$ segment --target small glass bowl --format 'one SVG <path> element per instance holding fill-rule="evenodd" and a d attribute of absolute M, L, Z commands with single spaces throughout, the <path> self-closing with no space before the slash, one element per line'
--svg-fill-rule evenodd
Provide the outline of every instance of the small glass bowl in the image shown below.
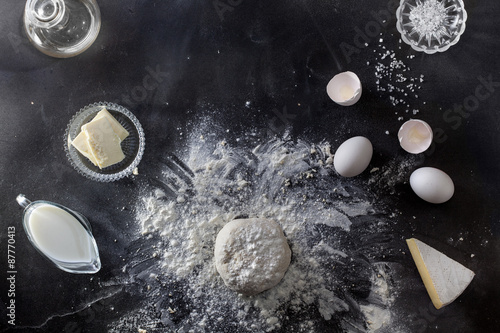
<path fill-rule="evenodd" d="M 137 118 L 127 109 L 115 103 L 103 102 L 99 102 L 87 106 L 83 108 L 72 117 L 67 127 L 64 138 L 64 146 L 66 154 L 72 166 L 82 175 L 93 180 L 103 182 L 112 182 L 131 175 L 141 160 L 145 149 L 145 137 L 144 132 Z M 102 169 L 95 165 L 86 157 L 81 154 L 71 143 L 80 132 L 83 125 L 91 121 L 100 110 L 106 108 L 117 121 L 129 132 L 129 136 L 122 141 L 121 147 L 125 156 L 124 160 L 118 163 Z"/>
<path fill-rule="evenodd" d="M 414 50 L 431 54 L 438 52 L 444 52 L 451 46 L 458 42 L 466 27 L 467 14 L 462 0 L 401 0 L 400 5 L 396 12 L 397 21 L 396 25 L 397 29 L 401 34 L 403 41 L 411 46 Z"/>

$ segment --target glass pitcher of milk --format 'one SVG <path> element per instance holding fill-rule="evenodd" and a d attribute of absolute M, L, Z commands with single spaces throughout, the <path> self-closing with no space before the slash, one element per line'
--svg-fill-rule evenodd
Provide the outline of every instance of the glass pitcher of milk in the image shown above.
<path fill-rule="evenodd" d="M 42 200 L 32 202 L 26 198 L 23 194 L 19 194 L 16 199 L 19 204 L 24 208 L 23 219 L 23 226 L 29 240 L 40 253 L 54 263 L 58 268 L 71 273 L 89 274 L 98 272 L 101 267 L 100 259 L 96 242 L 92 234 L 90 224 L 84 216 L 68 208 L 58 204 Z"/>

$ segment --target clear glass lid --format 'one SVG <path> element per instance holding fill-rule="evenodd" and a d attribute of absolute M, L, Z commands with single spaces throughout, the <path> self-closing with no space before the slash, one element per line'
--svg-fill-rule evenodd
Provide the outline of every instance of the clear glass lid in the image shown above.
<path fill-rule="evenodd" d="M 71 57 L 79 54 L 87 49 L 96 39 L 100 29 L 101 23 L 100 10 L 95 0 L 27 0 L 24 15 L 24 28 L 29 39 L 34 46 L 42 52 L 50 56 L 62 58 Z"/>

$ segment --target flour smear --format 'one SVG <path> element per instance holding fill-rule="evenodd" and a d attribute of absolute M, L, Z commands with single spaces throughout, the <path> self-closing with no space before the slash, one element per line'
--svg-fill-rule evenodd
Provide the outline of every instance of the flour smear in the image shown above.
<path fill-rule="evenodd" d="M 224 141 L 225 131 L 207 125 L 198 127 L 188 141 L 189 150 L 177 156 L 194 172 L 189 176 L 165 166 L 161 180 L 165 186 L 145 186 L 142 199 L 136 209 L 138 242 L 147 241 L 132 252 L 133 260 L 122 269 L 134 282 L 140 284 L 144 302 L 108 328 L 113 333 L 134 327 L 150 332 L 381 332 L 404 331 L 393 304 L 399 289 L 398 282 L 390 276 L 399 265 L 389 259 L 398 255 L 401 238 L 392 233 L 395 213 L 380 201 L 378 184 L 390 177 L 394 183 L 403 182 L 405 178 L 394 169 L 381 167 L 354 179 L 338 177 L 332 166 L 334 148 L 328 142 L 314 143 L 286 138 L 277 138 L 251 145 L 248 140 L 232 140 L 232 145 Z M 251 297 L 239 295 L 225 286 L 215 268 L 213 251 L 217 233 L 233 218 L 270 218 L 281 225 L 292 251 L 291 264 L 282 281 L 272 289 Z"/>

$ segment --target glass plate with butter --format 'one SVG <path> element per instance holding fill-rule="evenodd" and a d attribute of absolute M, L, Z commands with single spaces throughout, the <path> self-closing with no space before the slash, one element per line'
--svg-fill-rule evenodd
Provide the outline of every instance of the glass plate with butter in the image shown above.
<path fill-rule="evenodd" d="M 73 116 L 67 127 L 64 139 L 64 145 L 67 157 L 72 165 L 79 173 L 88 178 L 96 181 L 107 182 L 115 181 L 124 177 L 131 175 L 143 156 L 145 145 L 145 137 L 144 132 L 138 120 L 129 110 L 115 103 L 99 102 L 87 106 L 83 108 Z"/>

